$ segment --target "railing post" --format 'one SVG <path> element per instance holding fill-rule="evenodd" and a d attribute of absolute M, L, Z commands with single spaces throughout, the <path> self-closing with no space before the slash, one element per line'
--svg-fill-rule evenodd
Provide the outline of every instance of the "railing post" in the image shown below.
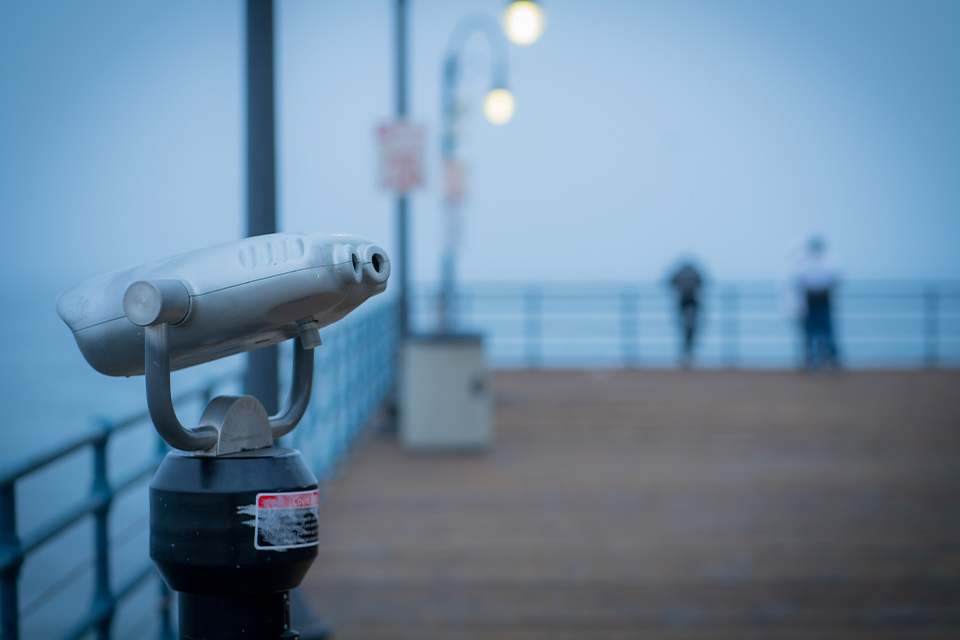
<path fill-rule="evenodd" d="M 633 368 L 638 367 L 640 359 L 639 338 L 639 294 L 630 288 L 626 288 L 621 291 L 620 302 L 620 328 L 621 358 L 624 367 Z"/>
<path fill-rule="evenodd" d="M 524 337 L 527 366 L 533 369 L 539 365 L 542 355 L 541 342 L 542 338 L 541 315 L 541 293 L 539 288 L 531 286 L 526 291 L 524 295 Z"/>
<path fill-rule="evenodd" d="M 91 493 L 99 502 L 94 511 L 95 573 L 95 583 L 93 608 L 99 618 L 96 624 L 97 636 L 99 640 L 110 640 L 111 628 L 115 607 L 115 601 L 110 588 L 109 552 L 109 531 L 108 524 L 112 493 L 107 475 L 107 445 L 109 434 L 109 426 L 104 424 L 102 436 L 93 443 L 94 455 L 94 469 Z"/>
<path fill-rule="evenodd" d="M 0 487 L 0 557 L 5 565 L 0 573 L 0 640 L 19 640 L 19 613 L 18 580 L 23 558 L 21 545 L 16 530 L 16 510 L 15 485 L 11 482 Z"/>
<path fill-rule="evenodd" d="M 738 365 L 739 355 L 739 334 L 738 319 L 739 293 L 737 289 L 731 286 L 725 290 L 722 296 L 722 303 L 724 311 L 724 354 L 723 358 L 726 367 L 734 368 Z"/>
<path fill-rule="evenodd" d="M 935 285 L 930 285 L 925 293 L 925 331 L 926 353 L 926 364 L 928 368 L 936 368 L 939 364 L 939 291 Z"/>
<path fill-rule="evenodd" d="M 459 310 L 460 327 L 473 327 L 473 316 L 475 300 L 475 294 L 466 292 L 462 287 L 457 293 L 457 307 Z"/>

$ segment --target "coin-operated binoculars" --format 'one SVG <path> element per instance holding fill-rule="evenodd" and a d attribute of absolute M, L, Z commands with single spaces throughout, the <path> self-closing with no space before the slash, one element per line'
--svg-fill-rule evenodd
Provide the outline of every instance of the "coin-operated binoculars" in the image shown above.
<path fill-rule="evenodd" d="M 64 293 L 58 301 L 58 312 L 71 329 L 86 361 L 103 374 L 118 376 L 145 375 L 148 409 L 158 433 L 175 450 L 164 458 L 150 486 L 150 555 L 166 583 L 178 593 L 180 636 L 183 640 L 252 638 L 293 640 L 300 636 L 290 628 L 289 590 L 299 585 L 318 553 L 318 482 L 297 450 L 274 447 L 274 440 L 291 431 L 304 415 L 311 393 L 315 347 L 321 345 L 318 329 L 342 318 L 368 298 L 383 291 L 391 269 L 385 251 L 361 238 L 347 235 L 277 233 L 245 239 L 110 273 L 83 283 Z M 171 400 L 170 371 L 276 343 L 295 338 L 292 389 L 279 414 L 269 417 L 260 402 L 251 396 L 219 396 L 210 401 L 194 429 L 181 425 Z"/>

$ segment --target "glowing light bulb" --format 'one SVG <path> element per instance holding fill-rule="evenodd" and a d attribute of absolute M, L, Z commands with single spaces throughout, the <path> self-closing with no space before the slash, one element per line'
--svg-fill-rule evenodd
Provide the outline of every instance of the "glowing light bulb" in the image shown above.
<path fill-rule="evenodd" d="M 512 117 L 515 110 L 515 101 L 511 93 L 507 90 L 503 88 L 497 88 L 488 93 L 484 101 L 484 112 L 488 120 L 494 124 L 503 124 L 509 121 Z"/>
<path fill-rule="evenodd" d="M 509 5 L 505 11 L 503 19 L 504 29 L 510 40 L 517 44 L 526 45 L 533 43 L 540 37 L 544 29 L 545 19 L 543 12 L 537 3 L 529 0 L 517 0 Z"/>

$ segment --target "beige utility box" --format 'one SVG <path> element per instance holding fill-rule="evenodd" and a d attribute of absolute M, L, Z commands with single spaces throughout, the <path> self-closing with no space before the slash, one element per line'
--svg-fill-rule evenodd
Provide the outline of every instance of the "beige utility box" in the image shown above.
<path fill-rule="evenodd" d="M 406 449 L 420 451 L 463 451 L 488 449 L 493 439 L 490 418 L 490 397 L 484 360 L 482 337 L 475 335 L 439 335 L 411 337 L 404 344 L 402 351 L 400 391 L 400 441 Z"/>

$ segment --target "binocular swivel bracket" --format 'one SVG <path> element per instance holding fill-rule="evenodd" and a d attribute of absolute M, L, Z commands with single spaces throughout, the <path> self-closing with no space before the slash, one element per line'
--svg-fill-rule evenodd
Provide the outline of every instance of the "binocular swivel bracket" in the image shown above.
<path fill-rule="evenodd" d="M 124 312 L 131 321 L 145 330 L 145 369 L 147 404 L 152 421 L 163 440 L 173 448 L 193 452 L 201 456 L 217 456 L 272 447 L 273 441 L 291 431 L 305 414 L 311 395 L 314 366 L 313 348 L 320 345 L 319 331 L 316 324 L 309 318 L 299 325 L 300 335 L 296 340 L 294 350 L 294 373 L 290 392 L 283 406 L 275 416 L 269 416 L 260 402 L 252 396 L 219 396 L 212 399 L 202 414 L 197 427 L 190 430 L 183 426 L 176 414 L 171 396 L 170 328 L 185 320 L 189 312 L 190 296 L 184 284 L 175 278 L 135 282 L 127 288 L 123 298 Z"/>

